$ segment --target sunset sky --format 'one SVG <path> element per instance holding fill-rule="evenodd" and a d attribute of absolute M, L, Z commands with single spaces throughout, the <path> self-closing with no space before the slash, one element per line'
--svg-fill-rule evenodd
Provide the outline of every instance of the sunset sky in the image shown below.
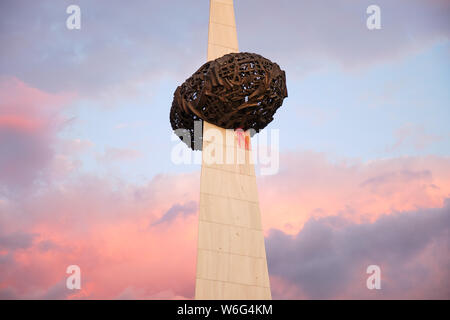
<path fill-rule="evenodd" d="M 0 5 L 0 299 L 190 299 L 194 296 L 200 164 L 173 164 L 170 152 L 175 145 L 168 115 L 175 89 L 206 61 L 209 11 L 209 0 L 131 1 L 70 0 L 1 0 Z M 266 130 L 280 130 L 280 171 L 274 175 L 257 175 L 257 181 L 273 299 L 450 299 L 450 2 L 445 0 L 342 0 L 288 1 L 234 0 L 239 50 L 263 55 L 285 69 L 289 95 Z M 82 290 L 66 289 L 66 267 L 73 264 L 81 267 Z M 366 29 L 366 8 L 373 3 L 381 8 L 381 30 Z M 68 30 L 66 8 L 73 3 L 81 7 L 81 30 Z M 367 290 L 368 265 L 380 265 L 382 290 Z"/>

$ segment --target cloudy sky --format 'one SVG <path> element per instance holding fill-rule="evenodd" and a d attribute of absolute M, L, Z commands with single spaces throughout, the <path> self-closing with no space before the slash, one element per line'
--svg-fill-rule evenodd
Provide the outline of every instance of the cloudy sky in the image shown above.
<path fill-rule="evenodd" d="M 175 144 L 168 119 L 174 89 L 206 61 L 209 4 L 207 0 L 136 1 L 131 2 L 90 0 L 52 1 L 1 0 L 0 5 L 0 298 L 157 298 L 193 298 L 194 289 L 200 165 L 175 165 L 169 156 Z M 256 52 L 278 63 L 286 72 L 289 96 L 267 129 L 280 129 L 280 171 L 274 175 L 257 177 L 273 298 L 277 299 L 414 298 L 450 298 L 450 87 L 450 3 L 445 0 L 274 1 L 234 0 L 240 51 Z M 67 265 L 77 264 L 82 270 L 82 290 L 70 291 L 65 286 Z M 372 264 L 381 266 L 381 290 L 366 289 L 366 267 Z M 381 30 L 366 29 L 366 8 L 373 3 L 381 8 Z M 81 7 L 81 30 L 68 30 L 66 8 L 73 3 Z"/>

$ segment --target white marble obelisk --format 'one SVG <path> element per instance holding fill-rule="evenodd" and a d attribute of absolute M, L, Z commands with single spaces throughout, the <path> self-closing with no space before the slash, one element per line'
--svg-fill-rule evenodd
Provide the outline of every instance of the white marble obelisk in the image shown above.
<path fill-rule="evenodd" d="M 198 244 L 195 299 L 271 299 L 270 288 L 256 182 L 254 166 L 252 160 L 250 138 L 248 132 L 228 131 L 228 137 L 225 129 L 220 128 L 205 121 L 203 128 L 203 156 L 200 189 Z M 207 60 L 212 60 L 232 52 L 238 52 L 238 45 L 233 4 L 233 0 L 210 0 L 210 12 Z M 223 139 L 217 138 L 217 132 L 222 133 Z M 224 163 L 217 163 L 217 159 L 222 159 Z M 226 159 L 235 159 L 231 163 Z M 211 163 L 212 156 L 216 161 Z M 246 158 L 244 162 L 238 160 Z"/>

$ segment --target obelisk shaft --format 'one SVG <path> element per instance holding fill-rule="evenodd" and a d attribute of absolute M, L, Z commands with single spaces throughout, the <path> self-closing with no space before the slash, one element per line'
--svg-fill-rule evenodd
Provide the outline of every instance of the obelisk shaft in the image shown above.
<path fill-rule="evenodd" d="M 226 130 L 204 121 L 203 134 L 203 155 L 200 189 L 198 244 L 195 299 L 271 299 L 268 273 L 254 167 L 252 159 L 250 138 L 248 133 L 233 132 L 227 137 Z M 232 52 L 238 52 L 238 46 L 233 4 L 233 0 L 211 0 L 208 41 L 208 61 Z M 222 161 L 233 159 L 233 163 L 211 163 L 210 150 L 222 150 Z M 211 129 L 222 134 L 223 140 L 211 138 Z M 244 164 L 237 159 L 245 159 Z"/>
<path fill-rule="evenodd" d="M 209 61 L 220 57 L 228 53 L 239 52 L 234 12 L 233 0 L 210 0 L 210 16 L 209 20 L 208 43 L 207 60 Z"/>

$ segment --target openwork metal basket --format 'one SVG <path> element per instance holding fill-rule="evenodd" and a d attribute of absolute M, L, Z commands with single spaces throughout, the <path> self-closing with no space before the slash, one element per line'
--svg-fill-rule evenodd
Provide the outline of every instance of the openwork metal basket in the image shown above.
<path fill-rule="evenodd" d="M 244 52 L 227 54 L 215 60 L 207 62 L 202 66 L 175 91 L 170 114 L 171 125 L 174 130 L 181 129 L 189 130 L 191 141 L 183 141 L 194 150 L 202 150 L 201 135 L 194 135 L 194 122 L 204 120 L 223 128 L 230 129 L 253 129 L 258 132 L 265 127 L 273 120 L 273 116 L 287 95 L 285 72 L 275 63 L 257 54 Z"/>

